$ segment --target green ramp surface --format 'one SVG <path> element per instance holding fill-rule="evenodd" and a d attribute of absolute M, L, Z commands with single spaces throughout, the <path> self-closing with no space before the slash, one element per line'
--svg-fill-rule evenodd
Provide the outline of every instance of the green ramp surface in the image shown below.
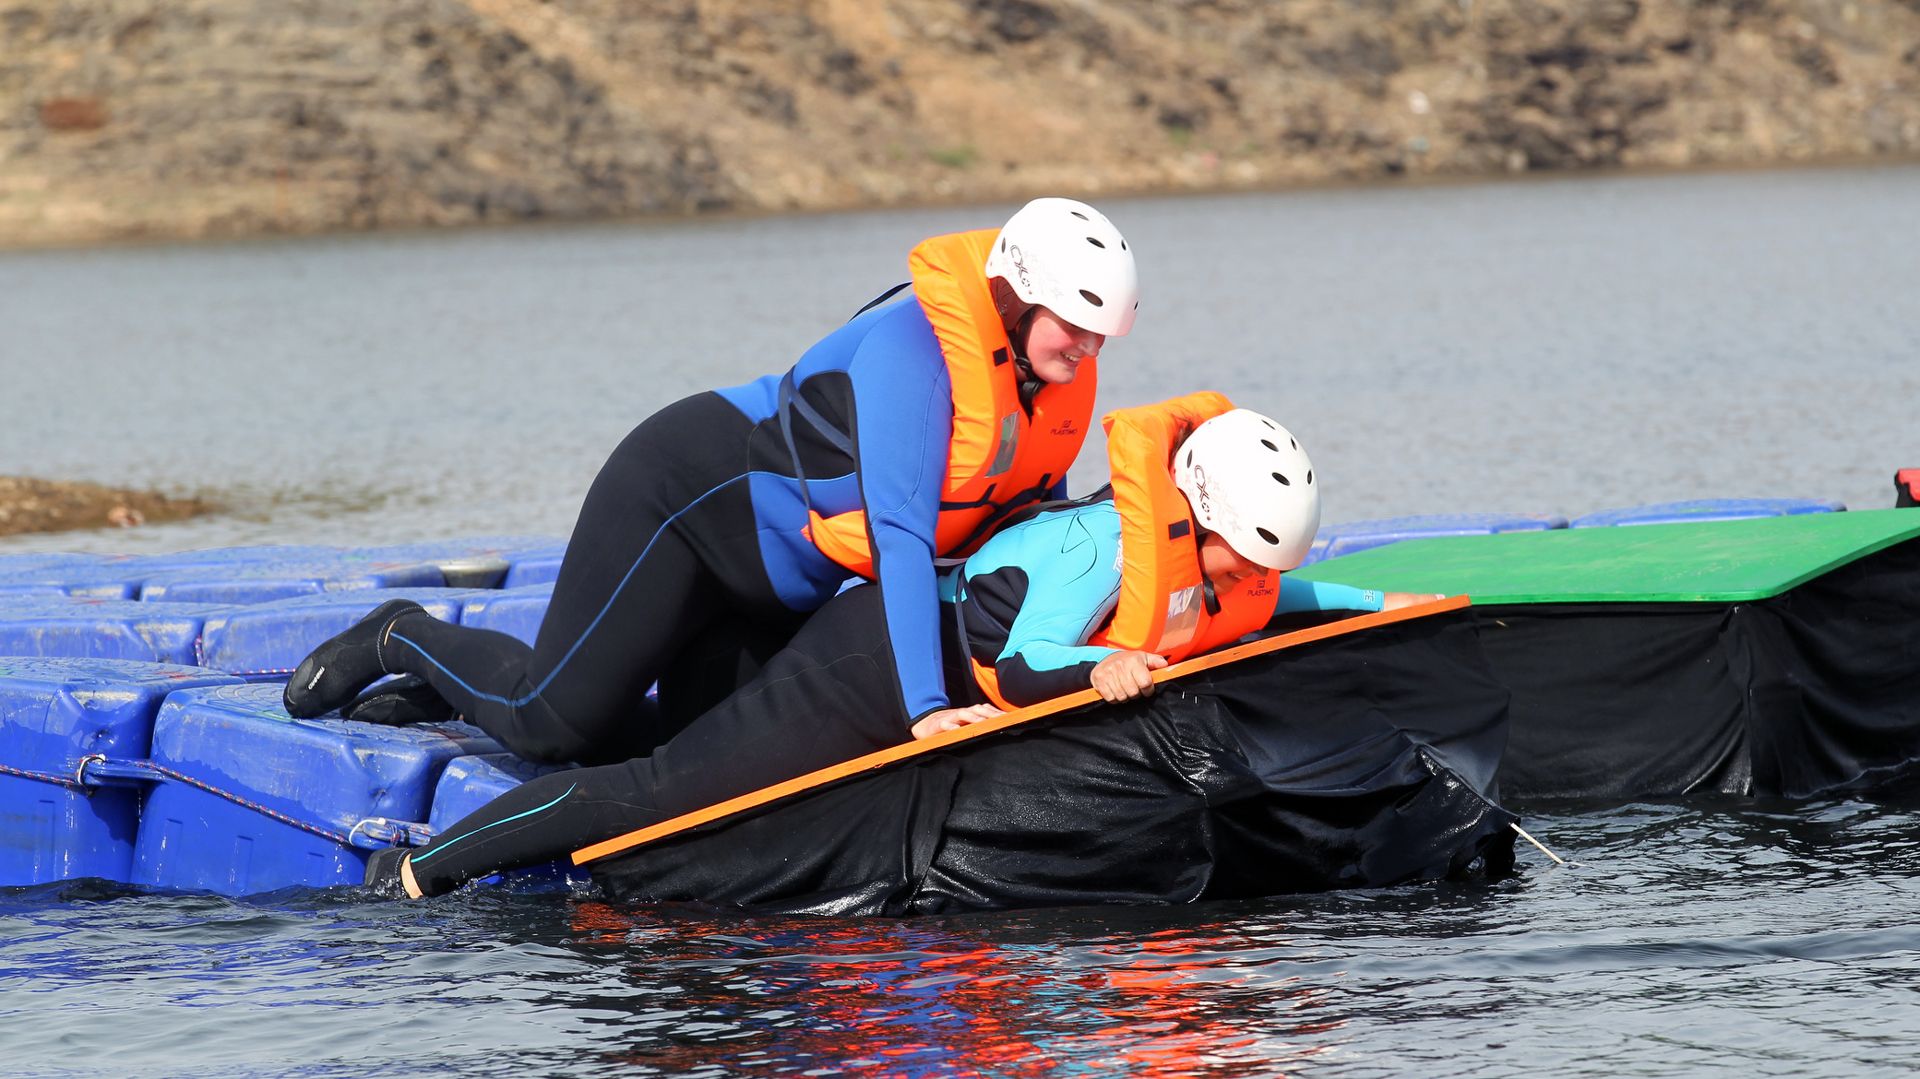
<path fill-rule="evenodd" d="M 1920 510 L 1889 509 L 1708 522 L 1606 527 L 1408 540 L 1325 561 L 1292 572 L 1295 577 L 1390 591 L 1468 594 L 1476 605 L 1587 602 L 1736 602 L 1770 598 L 1835 568 L 1920 535 Z"/>

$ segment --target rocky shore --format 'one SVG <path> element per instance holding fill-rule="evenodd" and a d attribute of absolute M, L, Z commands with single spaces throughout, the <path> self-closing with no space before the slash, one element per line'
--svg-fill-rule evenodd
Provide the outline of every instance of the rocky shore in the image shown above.
<path fill-rule="evenodd" d="M 395 0 L 385 3 L 182 0 L 166 4 L 14 0 L 0 15 L 0 244 L 27 245 L 716 211 L 792 211 L 1068 194 L 1265 188 L 1297 183 L 1595 168 L 1748 165 L 1920 156 L 1920 2 L 1907 0 L 1302 0 L 1110 0 L 1099 5 L 1018 0 L 651 0 Z"/>
<path fill-rule="evenodd" d="M 93 484 L 0 476 L 0 537 L 32 532 L 52 532 L 109 527 L 129 527 L 198 516 L 215 508 L 198 498 L 175 498 L 149 492 L 107 487 Z"/>

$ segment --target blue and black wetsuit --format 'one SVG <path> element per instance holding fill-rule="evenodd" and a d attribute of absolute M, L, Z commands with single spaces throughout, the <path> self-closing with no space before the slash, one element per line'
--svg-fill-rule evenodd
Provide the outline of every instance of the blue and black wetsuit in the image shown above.
<path fill-rule="evenodd" d="M 882 589 L 866 583 L 837 594 L 748 682 L 647 756 L 620 763 L 556 773 L 515 788 L 449 828 L 442 839 L 411 856 L 416 879 L 429 895 L 440 894 L 479 876 L 563 858 L 571 851 L 907 740 L 909 718 L 890 691 L 895 679 L 887 659 L 890 628 Z M 961 615 L 972 654 L 995 664 L 1002 692 L 1015 701 L 1033 701 L 1088 687 L 1091 667 L 1113 650 L 1084 644 L 1111 612 L 1119 584 L 1120 521 L 1110 501 L 1099 500 L 1040 513 L 999 533 L 941 582 L 949 603 L 941 603 L 936 631 L 942 639 L 946 690 L 956 704 L 983 700 L 965 663 L 960 634 Z M 1283 581 L 1280 610 L 1379 609 L 1380 595 L 1342 585 Z"/>
<path fill-rule="evenodd" d="M 389 667 L 423 677 L 466 718 L 529 761 L 594 763 L 627 759 L 646 753 L 735 687 L 841 587 L 849 573 L 819 552 L 803 533 L 809 507 L 825 516 L 865 508 L 874 556 L 883 634 L 874 642 L 884 712 L 906 723 L 947 704 L 940 666 L 933 535 L 946 473 L 952 414 L 948 372 L 937 339 L 912 295 L 865 311 L 811 348 L 788 374 L 682 400 L 644 421 L 616 449 L 589 490 L 534 646 L 503 635 L 414 617 L 395 630 L 386 654 Z M 713 673 L 730 655 L 740 660 L 735 676 L 689 677 L 688 666 Z M 645 696 L 658 680 L 658 706 Z M 692 654 L 714 662 L 679 663 Z"/>

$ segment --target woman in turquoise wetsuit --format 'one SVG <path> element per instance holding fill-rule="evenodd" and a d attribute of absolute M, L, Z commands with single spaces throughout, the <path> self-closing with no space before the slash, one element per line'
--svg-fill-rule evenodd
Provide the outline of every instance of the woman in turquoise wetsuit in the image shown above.
<path fill-rule="evenodd" d="M 566 857 L 571 851 L 904 741 L 905 714 L 887 704 L 885 606 L 878 586 L 863 584 L 842 592 L 822 607 L 754 679 L 649 755 L 618 764 L 559 772 L 525 783 L 450 826 L 437 842 L 411 853 L 398 848 L 378 853 L 369 865 L 368 884 L 415 897 L 444 894 L 469 879 Z M 993 536 L 978 552 L 940 578 L 945 687 L 949 700 L 1023 705 L 1093 686 L 1108 701 L 1124 701 L 1151 691 L 1151 670 L 1166 664 L 1166 655 L 1109 641 L 1126 584 L 1153 586 L 1137 578 L 1148 558 L 1122 558 L 1126 518 L 1142 512 L 1124 491 L 1118 501 L 1110 490 L 1084 500 L 1043 506 Z M 1179 518 L 1199 527 L 1176 550 L 1200 576 L 1217 612 L 1250 605 L 1265 616 L 1296 611 L 1392 609 L 1430 597 L 1281 578 L 1274 593 L 1262 593 L 1275 571 L 1298 564 L 1318 522 L 1318 496 L 1310 465 L 1296 447 L 1281 467 L 1265 446 L 1292 439 L 1265 417 L 1237 410 L 1198 428 L 1171 503 L 1177 510 L 1204 488 L 1206 511 Z M 1283 466 L 1298 486 L 1274 483 Z"/>
<path fill-rule="evenodd" d="M 919 734 L 988 716 L 992 709 L 952 706 L 942 679 L 934 560 L 974 543 L 1001 515 L 1058 491 L 1091 421 L 1094 361 L 1107 338 L 1130 330 L 1139 296 L 1133 253 L 1120 233 L 1092 207 L 1066 199 L 1039 199 L 1018 211 L 1003 228 L 929 239 L 912 252 L 910 294 L 869 307 L 807 351 L 787 374 L 682 400 L 640 423 L 606 462 L 587 495 L 535 643 L 438 621 L 410 602 L 394 600 L 310 654 L 291 676 L 284 699 L 289 714 L 310 718 L 340 707 L 383 673 L 411 674 L 511 751 L 530 761 L 600 763 L 644 755 L 725 696 L 855 575 L 874 581 L 884 634 L 874 647 L 888 712 Z"/>

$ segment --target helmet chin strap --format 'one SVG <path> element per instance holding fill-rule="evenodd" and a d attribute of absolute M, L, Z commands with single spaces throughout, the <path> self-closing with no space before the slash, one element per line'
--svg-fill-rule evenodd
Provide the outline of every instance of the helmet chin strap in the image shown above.
<path fill-rule="evenodd" d="M 1044 383 L 1033 371 L 1030 359 L 1026 356 L 1028 336 L 1039 307 L 1035 305 L 1029 307 L 1017 322 L 1009 338 L 1018 377 L 1018 395 L 1024 410 L 1031 416 L 1034 400 Z"/>

